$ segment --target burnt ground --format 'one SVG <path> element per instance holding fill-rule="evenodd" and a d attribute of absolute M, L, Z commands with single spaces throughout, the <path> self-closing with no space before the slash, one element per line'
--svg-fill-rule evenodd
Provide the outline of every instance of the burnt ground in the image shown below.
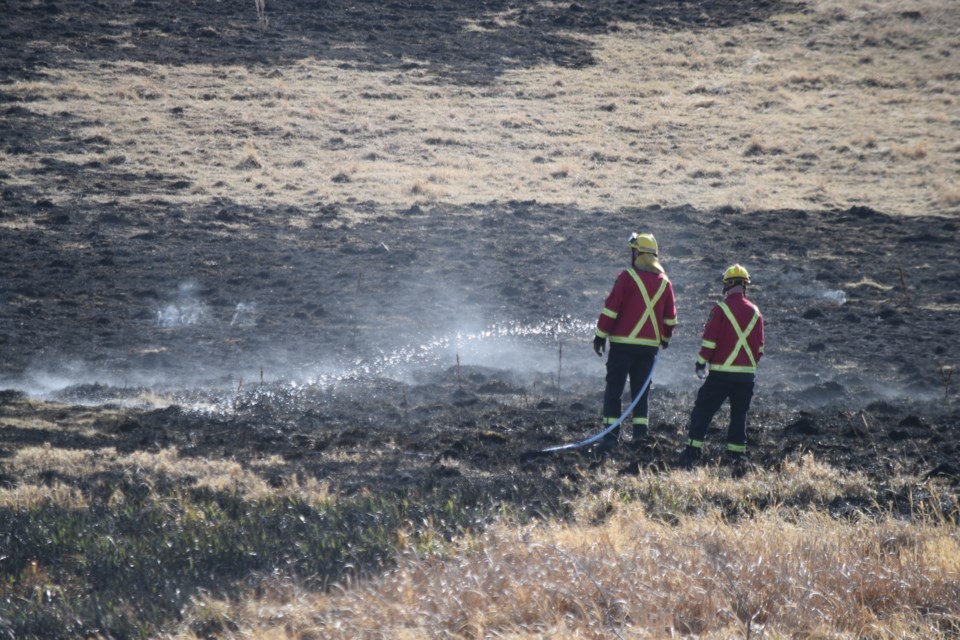
<path fill-rule="evenodd" d="M 955 366 L 960 297 L 957 222 L 938 216 L 904 218 L 866 208 L 832 211 L 758 211 L 645 208 L 602 211 L 529 202 L 490 202 L 467 207 L 416 204 L 390 211 L 373 202 L 351 202 L 349 217 L 336 203 L 262 209 L 222 199 L 187 207 L 163 199 L 180 188 L 170 175 L 127 175 L 121 167 L 50 162 L 37 168 L 54 190 L 83 186 L 92 195 L 156 193 L 138 205 L 81 198 L 62 206 L 38 189 L 4 184 L 0 212 L 0 380 L 51 402 L 38 406 L 9 391 L 0 412 L 0 460 L 27 445 L 156 450 L 175 445 L 183 455 L 253 460 L 276 454 L 289 466 L 277 468 L 276 483 L 293 472 L 330 480 L 345 492 L 427 486 L 525 501 L 556 498 L 567 480 L 579 480 L 606 463 L 626 473 L 669 467 L 680 444 L 695 388 L 692 370 L 701 325 L 717 293 L 719 273 L 734 260 L 747 265 L 756 280 L 750 294 L 766 314 L 768 338 L 749 434 L 753 464 L 771 469 L 800 450 L 879 479 L 901 471 L 958 482 Z M 653 4 L 621 1 L 530 6 L 519 2 L 291 2 L 283 13 L 266 10 L 274 29 L 252 32 L 253 2 L 178 5 L 148 1 L 77 3 L 47 1 L 4 3 L 0 83 L 40 77 L 43 67 L 79 60 L 271 65 L 313 54 L 353 67 L 397 69 L 416 59 L 445 82 L 490 83 L 506 65 L 591 65 L 590 45 L 574 36 L 614 29 L 618 20 L 644 21 L 666 28 L 701 28 L 763 19 L 783 3 L 702 2 Z M 652 398 L 652 442 L 636 450 L 625 445 L 605 461 L 584 452 L 536 455 L 544 447 L 581 439 L 597 431 L 603 368 L 590 350 L 591 328 L 606 292 L 626 260 L 625 239 L 634 230 L 656 233 L 677 292 L 681 323 L 675 342 L 662 356 Z M 5 153 L 31 153 L 37 144 L 98 145 L 69 136 L 70 119 L 43 118 L 21 105 L 5 105 L 0 126 Z M 495 30 L 497 41 L 471 42 L 460 22 L 515 8 L 514 26 Z M 13 416 L 52 415 L 59 430 L 14 427 Z M 157 409 L 139 405 L 148 392 L 172 399 L 173 406 Z M 76 427 L 74 417 L 99 414 L 93 435 Z M 708 436 L 712 454 L 722 441 L 721 416 Z M 470 341 L 469 336 L 492 326 L 492 336 Z"/>
<path fill-rule="evenodd" d="M 478 0 L 466 3 L 455 0 L 330 1 L 294 0 L 266 3 L 265 17 L 270 27 L 257 31 L 258 17 L 254 3 L 232 0 L 210 4 L 172 5 L 161 0 L 102 0 L 80 3 L 70 0 L 3 1 L 5 19 L 0 31 L 4 55 L 0 61 L 0 83 L 42 77 L 42 68 L 93 60 L 105 63 L 130 60 L 166 64 L 221 64 L 272 67 L 311 57 L 362 70 L 388 70 L 422 68 L 442 80 L 472 85 L 486 85 L 506 70 L 549 64 L 565 67 L 582 67 L 595 63 L 587 36 L 615 31 L 623 21 L 665 29 L 715 28 L 761 21 L 775 13 L 802 7 L 786 0 L 764 0 L 746 5 L 735 0 L 653 3 L 637 0 L 613 0 L 584 3 L 535 3 L 522 0 Z M 463 31 L 466 24 L 478 25 L 478 31 Z M 496 15 L 506 16 L 506 21 L 495 22 Z"/>
<path fill-rule="evenodd" d="M 722 266 L 737 259 L 748 265 L 755 281 L 750 294 L 765 313 L 768 339 L 748 435 L 753 464 L 774 470 L 785 458 L 804 452 L 882 481 L 902 472 L 958 483 L 956 390 L 947 376 L 957 332 L 957 223 L 941 218 L 897 218 L 870 210 L 760 212 L 673 210 L 580 211 L 524 201 L 463 208 L 416 208 L 388 212 L 357 225 L 341 222 L 335 209 L 317 213 L 311 228 L 293 231 L 284 225 L 290 211 L 253 211 L 224 202 L 183 217 L 126 210 L 23 210 L 42 219 L 38 230 L 2 230 L 0 258 L 5 264 L 2 330 L 6 386 L 37 392 L 54 403 L 36 406 L 7 391 L 0 419 L 29 414 L 52 416 L 58 430 L 4 426 L 0 433 L 2 455 L 45 442 L 67 447 L 115 447 L 121 452 L 176 447 L 182 455 L 253 461 L 275 454 L 285 461 L 272 469 L 274 483 L 299 474 L 327 480 L 344 492 L 426 488 L 531 504 L 553 500 L 604 464 L 626 473 L 670 468 L 681 445 L 695 387 L 692 368 L 702 323 L 716 294 Z M 681 323 L 676 338 L 660 358 L 652 401 L 652 441 L 634 449 L 627 440 L 609 459 L 597 459 L 587 450 L 541 455 L 539 449 L 585 438 L 598 430 L 602 387 L 602 364 L 590 351 L 591 327 L 607 289 L 626 258 L 625 237 L 629 229 L 651 230 L 660 238 L 664 262 L 676 286 Z M 715 459 L 723 442 L 723 411 L 708 436 L 708 450 Z M 148 391 L 174 404 L 156 409 L 140 403 Z M 75 425 L 93 411 L 95 435 Z M 492 335 L 467 334 L 486 327 Z"/>

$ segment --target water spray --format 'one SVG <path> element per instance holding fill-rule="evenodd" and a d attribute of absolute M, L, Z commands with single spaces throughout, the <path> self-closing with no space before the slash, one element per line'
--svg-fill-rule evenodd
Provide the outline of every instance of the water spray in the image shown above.
<path fill-rule="evenodd" d="M 622 414 L 615 422 L 599 433 L 580 442 L 551 447 L 542 450 L 543 453 L 576 449 L 594 443 L 609 433 L 621 424 L 626 417 L 630 414 L 650 385 L 657 364 L 658 356 L 655 356 L 649 375 L 634 399 Z"/>
<path fill-rule="evenodd" d="M 476 349 L 487 343 L 494 343 L 506 339 L 561 340 L 563 336 L 580 335 L 593 329 L 593 324 L 566 315 L 536 324 L 527 324 L 517 321 L 511 321 L 492 324 L 480 330 L 468 332 L 459 332 L 433 337 L 423 343 L 406 345 L 389 351 L 384 351 L 371 358 L 357 357 L 345 367 L 330 367 L 315 363 L 306 366 L 309 378 L 318 386 L 330 386 L 343 382 L 374 375 L 388 376 L 407 367 L 435 364 L 442 364 L 446 354 L 439 352 L 452 351 L 457 361 L 457 376 L 458 386 L 462 381 L 460 368 L 471 349 Z M 495 366 L 504 366 L 501 356 Z M 563 366 L 568 372 L 571 368 Z M 558 359 L 563 357 L 561 351 Z"/>

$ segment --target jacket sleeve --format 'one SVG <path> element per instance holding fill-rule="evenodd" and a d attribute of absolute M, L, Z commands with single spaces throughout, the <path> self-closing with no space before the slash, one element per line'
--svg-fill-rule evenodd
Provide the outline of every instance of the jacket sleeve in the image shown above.
<path fill-rule="evenodd" d="M 663 342 L 669 342 L 672 336 L 678 321 L 675 303 L 674 291 L 671 283 L 668 282 L 661 301 L 663 305 L 663 327 L 661 333 L 661 338 Z"/>
<path fill-rule="evenodd" d="M 624 296 L 622 283 L 624 272 L 619 275 L 610 293 L 605 300 L 604 306 L 599 316 L 595 333 L 597 337 L 604 338 L 608 337 L 615 325 L 623 302 Z"/>
<path fill-rule="evenodd" d="M 764 324 L 762 314 L 758 311 L 759 319 L 754 329 L 754 333 L 757 337 L 758 341 L 755 353 L 755 358 L 758 363 L 764 354 L 764 345 L 765 341 L 764 334 Z"/>
<path fill-rule="evenodd" d="M 704 329 L 701 342 L 701 347 L 697 359 L 697 364 L 705 364 L 709 362 L 716 348 L 721 323 L 723 320 L 723 313 L 719 306 L 715 306 L 712 310 Z"/>

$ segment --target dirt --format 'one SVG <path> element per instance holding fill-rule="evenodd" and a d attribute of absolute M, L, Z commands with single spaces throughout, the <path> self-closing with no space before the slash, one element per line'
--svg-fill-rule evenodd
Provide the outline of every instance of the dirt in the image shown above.
<path fill-rule="evenodd" d="M 278 454 L 285 462 L 273 469 L 277 483 L 298 473 L 330 481 L 345 493 L 427 487 L 522 501 L 554 498 L 604 464 L 626 473 L 670 468 L 681 445 L 695 386 L 693 367 L 700 326 L 717 292 L 722 265 L 736 259 L 748 264 L 755 282 L 750 295 L 765 313 L 768 338 L 748 434 L 751 463 L 772 469 L 801 452 L 882 481 L 902 472 L 958 482 L 956 393 L 939 366 L 951 367 L 949 344 L 956 337 L 957 225 L 943 218 L 901 219 L 866 210 L 821 212 L 581 211 L 517 202 L 454 210 L 443 208 L 393 212 L 359 226 L 342 225 L 333 210 L 309 229 L 291 235 L 283 226 L 284 212 L 252 212 L 225 203 L 190 217 L 208 222 L 157 221 L 135 211 L 106 212 L 71 209 L 68 220 L 38 230 L 3 231 L 1 259 L 8 264 L 3 321 L 4 374 L 14 382 L 61 375 L 73 383 L 46 393 L 63 429 L 0 429 L 2 454 L 45 442 L 71 448 L 114 446 L 121 452 L 175 447 L 184 455 L 252 461 Z M 671 348 L 662 352 L 652 397 L 652 441 L 634 449 L 627 438 L 610 458 L 596 458 L 588 449 L 542 455 L 542 448 L 582 440 L 599 430 L 603 366 L 590 350 L 590 328 L 607 286 L 623 265 L 626 230 L 652 230 L 661 241 L 664 262 L 676 286 L 681 325 Z M 472 357 L 470 343 L 442 338 L 471 317 L 482 318 L 495 335 Z M 80 435 L 69 418 L 90 411 L 89 403 L 100 406 L 95 435 Z M 162 327 L 160 319 L 169 307 L 203 309 L 192 322 Z M 14 392 L 0 411 L 8 419 L 38 410 Z M 723 445 L 723 411 L 707 437 L 712 459 Z M 167 395 L 172 406 L 155 409 L 139 403 L 150 390 Z M 503 337 L 496 326 L 547 327 L 546 335 L 520 331 Z M 256 309 L 248 322 L 232 323 L 240 300 Z M 509 365 L 511 351 L 530 361 Z M 173 286 L 190 276 L 189 290 Z M 540 348 L 523 354 L 527 342 Z"/>
<path fill-rule="evenodd" d="M 499 201 L 459 207 L 418 203 L 397 210 L 364 201 L 350 203 L 350 217 L 335 203 L 257 208 L 224 199 L 173 208 L 162 194 L 179 188 L 169 175 L 127 175 L 122 167 L 45 163 L 37 167 L 53 188 L 91 180 L 91 194 L 138 191 L 157 194 L 136 204 L 82 199 L 61 206 L 33 187 L 3 184 L 0 214 L 0 339 L 3 398 L 0 414 L 0 462 L 24 446 L 114 447 L 123 452 L 175 447 L 184 455 L 252 461 L 279 455 L 272 480 L 280 485 L 293 473 L 328 480 L 345 493 L 425 486 L 468 495 L 498 496 L 531 506 L 586 483 L 598 468 L 612 466 L 624 474 L 670 469 L 681 446 L 696 384 L 693 367 L 702 322 L 719 293 L 719 274 L 733 261 L 747 265 L 755 282 L 749 293 L 766 317 L 767 344 L 748 432 L 751 463 L 771 470 L 801 452 L 882 481 L 903 472 L 960 483 L 955 367 L 960 296 L 959 223 L 936 214 L 908 218 L 863 207 L 816 211 L 695 210 L 691 207 L 595 210 L 529 201 Z M 782 3 L 701 2 L 652 6 L 630 2 L 554 3 L 481 2 L 295 3 L 282 14 L 266 10 L 276 29 L 251 34 L 253 3 L 73 2 L 51 0 L 5 6 L 1 83 L 38 77 L 43 66 L 134 57 L 152 62 L 275 65 L 309 53 L 361 68 L 398 68 L 415 58 L 449 82 L 481 84 L 493 81 L 502 65 L 590 65 L 590 46 L 574 34 L 603 32 L 625 19 L 692 28 L 762 19 Z M 680 322 L 674 343 L 661 355 L 652 395 L 650 441 L 635 449 L 627 439 L 610 457 L 596 458 L 589 449 L 543 455 L 541 449 L 586 438 L 599 430 L 603 364 L 591 352 L 592 328 L 606 292 L 627 259 L 626 240 L 632 231 L 655 233 L 677 294 Z M 70 136 L 70 117 L 45 119 L 19 104 L 5 104 L 0 129 L 4 153 L 28 153 L 35 144 L 96 145 Z M 460 21 L 516 8 L 516 27 L 499 31 L 498 52 L 461 38 Z M 13 418 L 53 415 L 57 429 L 16 427 Z M 708 434 L 708 458 L 714 460 L 723 443 L 723 414 Z M 61 46 L 42 46 L 30 36 L 41 29 Z M 94 415 L 93 430 L 76 425 L 80 416 Z M 135 49 L 115 46 L 126 37 L 136 40 Z M 4 473 L 8 487 L 20 480 Z"/>
<path fill-rule="evenodd" d="M 801 5 L 777 0 L 764 0 L 747 6 L 733 0 L 703 0 L 696 2 L 651 4 L 634 0 L 618 0 L 583 3 L 533 3 L 520 0 L 479 0 L 465 4 L 456 0 L 339 1 L 318 3 L 306 0 L 267 4 L 264 16 L 269 28 L 251 30 L 259 22 L 254 4 L 237 0 L 208 4 L 174 5 L 158 0 L 77 2 L 70 0 L 38 0 L 5 7 L 7 18 L 0 28 L 0 40 L 6 44 L 0 68 L 0 81 L 36 78 L 43 66 L 59 66 L 82 60 L 114 61 L 131 60 L 169 64 L 232 64 L 273 67 L 308 57 L 332 61 L 343 67 L 375 71 L 423 67 L 446 81 L 475 85 L 488 84 L 507 69 L 551 64 L 566 67 L 580 67 L 594 64 L 588 36 L 617 30 L 620 22 L 635 22 L 663 29 L 711 28 L 752 23 Z M 44 33 L 57 47 L 35 37 Z M 464 25 L 477 25 L 480 29 L 464 31 Z"/>

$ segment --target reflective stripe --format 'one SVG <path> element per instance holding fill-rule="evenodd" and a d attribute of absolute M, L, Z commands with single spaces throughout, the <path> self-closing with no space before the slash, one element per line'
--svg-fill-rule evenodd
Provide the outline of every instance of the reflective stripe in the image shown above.
<path fill-rule="evenodd" d="M 637 417 L 633 418 L 633 424 L 636 425 L 648 425 L 649 423 L 649 419 L 645 417 Z"/>
<path fill-rule="evenodd" d="M 756 366 L 732 366 L 716 365 L 712 364 L 710 368 L 712 371 L 730 373 L 756 373 Z"/>
<path fill-rule="evenodd" d="M 759 312 L 754 309 L 754 314 L 746 329 L 742 330 L 732 312 L 724 302 L 720 302 L 718 306 L 721 308 L 737 335 L 737 344 L 725 362 L 721 365 L 712 365 L 711 369 L 715 371 L 742 373 L 752 373 L 756 371 L 757 362 L 749 346 L 747 339 L 754 329 L 760 317 Z M 736 366 L 732 365 L 742 349 L 745 352 L 750 362 L 750 366 Z"/>
<path fill-rule="evenodd" d="M 704 340 L 703 339 L 700 346 L 705 347 L 711 349 L 715 349 L 716 347 L 716 343 L 712 341 Z"/>
<path fill-rule="evenodd" d="M 676 318 L 672 318 L 668 319 L 664 319 L 664 324 L 667 326 L 675 326 L 679 323 L 678 322 Z"/>
<path fill-rule="evenodd" d="M 601 312 L 602 315 L 615 319 L 618 317 L 618 312 L 613 311 L 608 308 L 604 307 Z"/>
<path fill-rule="evenodd" d="M 642 281 L 632 268 L 627 270 L 629 274 L 635 282 L 643 298 L 646 308 L 638 323 L 623 342 L 631 341 L 631 343 L 644 344 L 659 345 L 661 340 L 659 326 L 654 313 L 654 308 L 666 289 L 668 281 L 665 277 L 662 281 L 659 288 L 655 295 L 651 299 Z M 653 341 L 648 338 L 639 338 L 637 337 L 649 318 L 652 322 L 655 337 Z"/>
<path fill-rule="evenodd" d="M 595 329 L 595 335 L 600 338 L 604 338 L 604 339 L 608 337 L 608 333 L 604 332 L 599 329 Z"/>
<path fill-rule="evenodd" d="M 661 343 L 651 338 L 632 338 L 620 336 L 610 336 L 609 339 L 611 343 L 636 345 L 651 346 L 659 346 Z"/>
<path fill-rule="evenodd" d="M 604 417 L 603 422 L 604 425 L 610 425 L 615 423 L 619 420 L 618 419 L 617 417 Z"/>
<path fill-rule="evenodd" d="M 741 453 L 746 452 L 746 445 L 740 445 L 731 443 L 727 443 L 727 449 L 728 451 Z"/>
<path fill-rule="evenodd" d="M 687 441 L 688 446 L 690 446 L 698 449 L 702 449 L 704 445 L 704 441 L 700 440 L 688 439 L 688 443 Z"/>

